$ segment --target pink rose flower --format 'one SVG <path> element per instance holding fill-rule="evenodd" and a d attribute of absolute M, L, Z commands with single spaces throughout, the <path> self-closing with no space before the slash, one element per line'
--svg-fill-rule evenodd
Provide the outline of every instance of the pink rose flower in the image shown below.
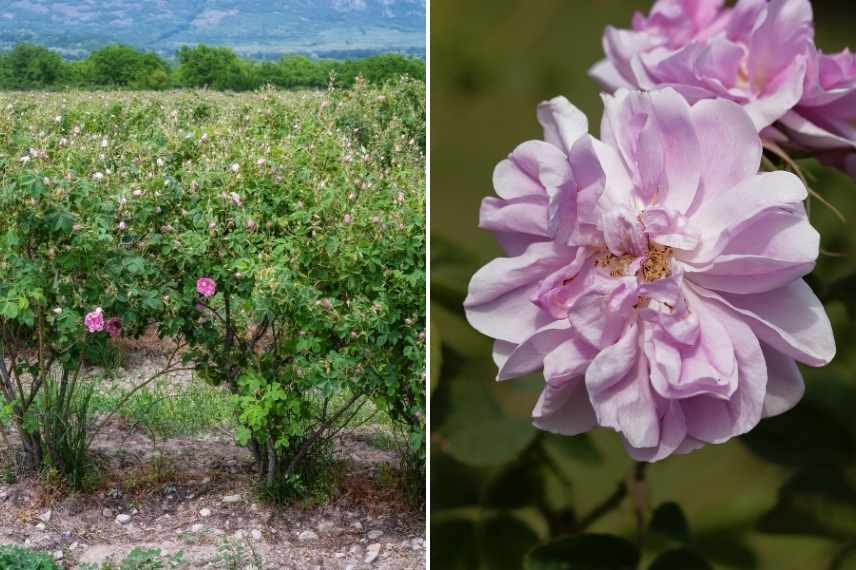
<path fill-rule="evenodd" d="M 84 316 L 84 324 L 87 330 L 91 333 L 99 332 L 104 330 L 105 322 L 102 309 L 101 307 L 97 307 L 92 311 Z"/>
<path fill-rule="evenodd" d="M 112 317 L 106 321 L 105 329 L 109 336 L 114 338 L 121 336 L 122 332 L 122 320 L 118 317 Z"/>
<path fill-rule="evenodd" d="M 196 286 L 197 292 L 205 297 L 210 297 L 214 295 L 216 291 L 216 284 L 214 280 L 208 277 L 202 277 L 197 280 Z"/>
<path fill-rule="evenodd" d="M 784 146 L 799 151 L 812 153 L 822 161 L 840 167 L 856 179 L 856 55 L 845 49 L 842 53 L 830 55 L 819 52 L 810 60 L 804 94 L 795 108 L 780 119 L 776 126 L 786 138 L 783 142 Z"/>
<path fill-rule="evenodd" d="M 630 29 L 607 28 L 603 40 L 607 58 L 594 66 L 590 72 L 607 90 L 627 87 L 649 90 L 662 86 L 672 86 L 691 102 L 706 98 L 727 98 L 745 107 L 758 130 L 768 127 L 795 106 L 802 96 L 807 67 L 815 51 L 812 8 L 808 0 L 739 0 L 733 8 L 725 6 L 724 0 L 658 0 L 647 17 L 637 12 Z"/>
<path fill-rule="evenodd" d="M 835 355 L 835 342 L 825 309 L 801 277 L 814 269 L 820 238 L 808 220 L 802 203 L 808 193 L 798 177 L 786 172 L 759 173 L 762 145 L 750 116 L 737 104 L 724 100 L 702 100 L 691 106 L 672 88 L 645 93 L 623 90 L 606 97 L 601 141 L 587 135 L 587 118 L 563 97 L 541 104 L 537 110 L 546 140 L 525 142 L 496 167 L 493 181 L 498 196 L 483 200 L 480 227 L 494 231 L 509 256 L 492 261 L 473 275 L 465 307 L 470 324 L 493 339 L 500 381 L 542 369 L 546 383 L 532 415 L 537 428 L 572 436 L 602 425 L 621 433 L 630 454 L 639 461 L 653 461 L 724 441 L 751 430 L 762 418 L 786 412 L 801 399 L 805 386 L 794 360 L 813 366 L 826 365 Z"/>

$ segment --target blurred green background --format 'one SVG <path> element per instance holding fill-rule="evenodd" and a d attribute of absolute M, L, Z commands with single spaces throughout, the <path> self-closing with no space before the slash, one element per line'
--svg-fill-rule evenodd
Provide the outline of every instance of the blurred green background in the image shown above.
<path fill-rule="evenodd" d="M 679 549 L 697 554 L 664 562 L 657 569 L 856 569 L 856 351 L 853 347 L 856 310 L 856 182 L 831 169 L 803 161 L 813 187 L 849 220 L 844 224 L 815 199 L 809 204 L 812 221 L 821 232 L 823 249 L 842 256 L 823 256 L 809 281 L 827 305 L 835 330 L 839 356 L 826 369 L 805 369 L 807 397 L 789 414 L 764 422 L 747 437 L 649 466 L 641 495 L 616 501 L 618 506 L 589 525 L 585 518 L 626 480 L 633 467 L 616 434 L 602 430 L 572 439 L 536 433 L 527 420 L 542 381 L 539 376 L 498 384 L 493 381 L 496 371 L 490 357 L 491 342 L 466 325 L 461 308 L 469 277 L 478 267 L 501 253 L 491 234 L 476 228 L 480 198 L 491 194 L 492 167 L 522 141 L 542 136 L 534 114 L 538 102 L 562 94 L 587 113 L 593 134 L 598 132 L 602 108 L 596 86 L 585 72 L 602 56 L 601 35 L 606 24 L 627 27 L 634 9 L 648 10 L 652 2 L 624 0 L 495 0 L 491 3 L 468 0 L 432 0 L 431 9 L 432 432 L 431 481 L 433 569 L 522 569 L 524 554 L 536 545 L 585 532 L 614 534 L 636 542 L 635 504 L 643 505 L 649 527 L 638 567 L 647 569 L 662 552 Z M 856 3 L 852 0 L 813 1 L 819 46 L 831 52 L 856 44 Z M 532 570 L 544 568 L 632 568 L 621 549 L 625 542 L 565 542 L 560 558 L 568 563 L 581 556 L 610 554 L 615 560 L 606 565 L 531 566 Z"/>

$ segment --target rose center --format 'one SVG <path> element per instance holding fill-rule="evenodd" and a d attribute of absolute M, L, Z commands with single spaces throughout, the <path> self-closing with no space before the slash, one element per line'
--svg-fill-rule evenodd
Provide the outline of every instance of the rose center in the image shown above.
<path fill-rule="evenodd" d="M 645 282 L 650 282 L 669 277 L 671 273 L 672 248 L 649 241 L 647 252 L 642 256 L 636 256 L 632 254 L 625 254 L 617 255 L 605 250 L 594 257 L 594 265 L 614 278 L 631 276 L 635 274 Z"/>
<path fill-rule="evenodd" d="M 651 282 L 671 276 L 671 270 L 672 248 L 651 242 L 649 245 L 648 255 L 644 260 L 640 269 L 640 275 L 644 282 Z"/>

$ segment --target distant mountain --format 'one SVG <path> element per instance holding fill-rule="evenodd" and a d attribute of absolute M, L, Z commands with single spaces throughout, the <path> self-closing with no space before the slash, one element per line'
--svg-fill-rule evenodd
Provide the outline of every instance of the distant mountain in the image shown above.
<path fill-rule="evenodd" d="M 284 53 L 302 53 L 326 57 L 346 57 L 386 51 L 398 51 L 419 55 L 425 53 L 425 0 L 59 0 L 0 0 L 0 51 L 22 41 L 38 43 L 58 50 L 68 57 L 82 57 L 93 49 L 112 43 L 124 43 L 170 56 L 181 45 L 202 43 L 232 47 L 244 56 L 275 57 Z"/>

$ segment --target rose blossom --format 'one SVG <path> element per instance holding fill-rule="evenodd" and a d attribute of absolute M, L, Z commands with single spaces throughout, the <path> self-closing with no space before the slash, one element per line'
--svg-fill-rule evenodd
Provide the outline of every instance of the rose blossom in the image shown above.
<path fill-rule="evenodd" d="M 87 330 L 91 333 L 98 332 L 104 330 L 105 323 L 103 315 L 103 311 L 101 307 L 97 307 L 92 311 L 84 316 L 84 324 Z"/>
<path fill-rule="evenodd" d="M 733 8 L 725 7 L 725 0 L 658 0 L 647 17 L 639 13 L 634 16 L 631 29 L 606 28 L 603 41 L 607 58 L 594 66 L 590 72 L 610 92 L 622 86 L 648 90 L 663 86 L 672 86 L 691 102 L 706 98 L 726 98 L 743 105 L 760 131 L 788 112 L 801 98 L 808 63 L 815 49 L 811 6 L 808 0 L 740 0 Z"/>
<path fill-rule="evenodd" d="M 197 292 L 206 297 L 210 297 L 214 295 L 216 291 L 216 284 L 214 280 L 208 277 L 202 277 L 197 280 L 196 286 Z"/>
<path fill-rule="evenodd" d="M 780 119 L 776 126 L 787 137 L 783 144 L 793 150 L 810 152 L 823 161 L 841 167 L 856 179 L 856 55 L 846 50 L 840 53 L 831 55 L 818 52 L 810 61 L 804 94 L 795 108 Z"/>
<path fill-rule="evenodd" d="M 114 338 L 121 336 L 122 332 L 122 323 L 120 317 L 112 317 L 106 321 L 105 325 L 105 329 L 109 336 Z"/>
<path fill-rule="evenodd" d="M 587 135 L 587 119 L 563 97 L 544 103 L 537 109 L 546 140 L 522 143 L 493 172 L 497 196 L 483 200 L 480 227 L 494 231 L 509 256 L 492 261 L 473 276 L 465 304 L 468 321 L 479 331 L 495 339 L 494 354 L 500 381 L 542 369 L 546 383 L 533 413 L 536 427 L 572 436 L 602 425 L 620 432 L 632 457 L 653 462 L 674 453 L 687 453 L 707 443 L 720 443 L 751 430 L 761 418 L 780 414 L 797 404 L 805 389 L 795 359 L 814 367 L 828 363 L 836 353 L 831 327 L 822 305 L 801 277 L 814 268 L 820 237 L 809 223 L 802 202 L 808 193 L 798 177 L 786 172 L 758 173 L 763 149 L 750 116 L 739 106 L 727 100 L 702 100 L 691 106 L 673 89 L 640 93 L 622 89 L 606 97 L 601 141 Z"/>

